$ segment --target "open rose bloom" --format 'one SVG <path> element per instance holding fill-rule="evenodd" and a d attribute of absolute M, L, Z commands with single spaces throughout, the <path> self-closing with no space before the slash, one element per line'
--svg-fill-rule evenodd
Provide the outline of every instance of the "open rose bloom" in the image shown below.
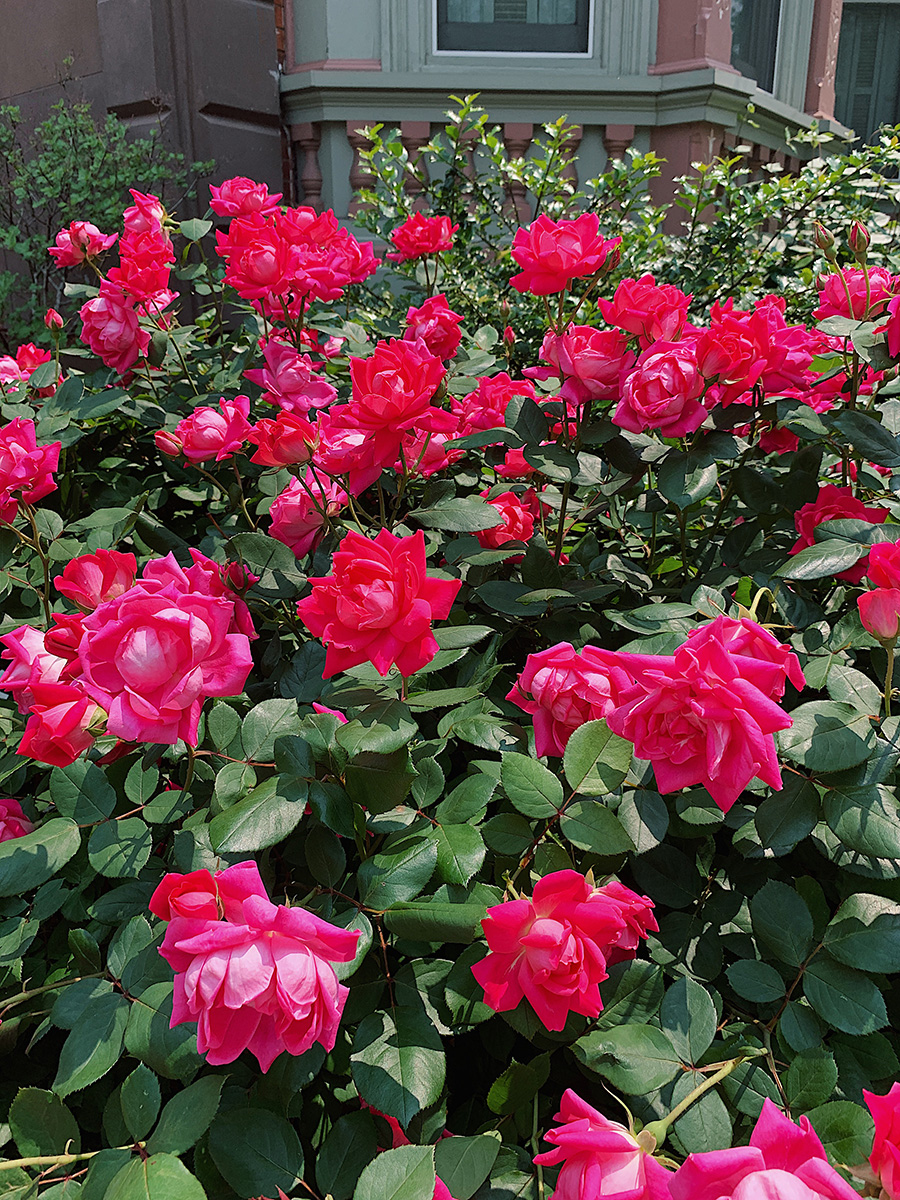
<path fill-rule="evenodd" d="M 171 1027 L 187 1021 L 198 1023 L 198 1050 L 212 1066 L 233 1062 L 246 1048 L 255 1055 L 264 1073 L 282 1051 L 299 1056 L 316 1043 L 331 1051 L 349 990 L 336 979 L 333 963 L 352 960 L 360 934 L 333 926 L 306 910 L 271 903 L 254 862 L 244 862 L 212 876 L 204 870 L 188 876 L 166 876 L 150 900 L 151 911 L 169 922 L 160 952 L 176 973 Z"/>

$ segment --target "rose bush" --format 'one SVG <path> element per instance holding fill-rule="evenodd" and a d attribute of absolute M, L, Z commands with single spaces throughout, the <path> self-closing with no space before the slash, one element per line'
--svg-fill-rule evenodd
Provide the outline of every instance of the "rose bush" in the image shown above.
<path fill-rule="evenodd" d="M 900 463 L 893 274 L 883 268 L 867 291 L 867 239 L 858 228 L 807 277 L 806 322 L 776 293 L 700 300 L 650 262 L 619 272 L 634 247 L 593 212 L 566 212 L 561 201 L 498 249 L 507 294 L 476 312 L 461 267 L 478 209 L 392 214 L 391 292 L 376 248 L 321 214 L 241 177 L 213 188 L 216 254 L 210 217 L 179 223 L 152 194 L 135 191 L 118 230 L 81 241 L 105 279 L 81 290 L 82 318 L 20 348 L 2 373 L 0 588 L 4 597 L 0 852 L 0 1194 L 114 1200 L 305 1196 L 343 1200 L 503 1200 L 839 1198 L 896 1191 L 896 1125 L 900 722 L 893 714 L 900 510 L 892 475 Z M 182 325 L 174 285 L 199 288 L 197 322 Z M 537 337 L 514 328 L 520 312 L 545 319 Z"/>

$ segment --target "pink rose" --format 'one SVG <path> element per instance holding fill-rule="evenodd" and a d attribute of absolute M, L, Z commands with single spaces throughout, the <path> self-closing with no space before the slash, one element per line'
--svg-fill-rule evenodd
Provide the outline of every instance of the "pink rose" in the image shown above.
<path fill-rule="evenodd" d="M 349 403 L 332 408 L 318 417 L 319 444 L 314 455 L 314 463 L 330 475 L 347 477 L 347 491 L 354 495 L 359 495 L 380 477 L 384 469 L 392 466 L 397 460 L 401 446 L 410 435 L 408 431 L 400 434 L 387 430 L 374 431 L 363 425 Z"/>
<path fill-rule="evenodd" d="M 794 554 L 815 543 L 814 529 L 823 522 L 834 519 L 854 518 L 873 523 L 884 523 L 889 512 L 882 508 L 868 508 L 854 496 L 850 487 L 840 487 L 830 484 L 820 487 L 815 501 L 803 505 L 795 514 L 795 525 L 799 537 L 788 553 Z M 868 567 L 868 555 L 864 555 L 855 565 L 837 574 L 837 578 L 853 583 L 860 583 Z"/>
<path fill-rule="evenodd" d="M 888 1094 L 882 1096 L 863 1090 L 863 1097 L 875 1122 L 875 1131 L 872 1151 L 869 1160 L 871 1166 L 889 1200 L 897 1200 L 900 1195 L 900 1084 L 894 1082 Z"/>
<path fill-rule="evenodd" d="M 558 336 L 551 331 L 545 335 L 541 348 L 541 357 L 550 367 L 528 369 L 524 373 L 533 378 L 547 379 L 562 374 L 566 379 L 559 393 L 562 399 L 580 404 L 593 399 L 618 399 L 621 393 L 622 378 L 635 365 L 635 355 L 628 347 L 628 338 L 619 330 L 599 330 L 586 326 L 570 326 L 564 335 Z"/>
<path fill-rule="evenodd" d="M 208 920 L 224 919 L 241 923 L 243 901 L 252 895 L 268 899 L 254 862 L 246 861 L 215 875 L 204 869 L 184 874 L 166 874 L 149 900 L 149 909 L 155 915 L 167 921 L 180 917 Z"/>
<path fill-rule="evenodd" d="M 352 388 L 350 409 L 355 421 L 361 428 L 376 431 L 382 430 L 399 433 L 417 423 L 431 406 L 431 400 L 447 373 L 442 363 L 424 345 L 393 339 L 378 343 L 372 355 L 366 359 L 350 357 Z"/>
<path fill-rule="evenodd" d="M 21 502 L 33 504 L 58 488 L 52 474 L 57 469 L 62 442 L 38 446 L 34 421 L 17 418 L 0 428 L 0 522 L 9 523 L 15 520 Z"/>
<path fill-rule="evenodd" d="M 521 449 L 511 449 L 506 452 L 502 463 L 496 464 L 493 469 L 501 478 L 522 479 L 529 479 L 537 473 L 536 469 L 527 462 Z"/>
<path fill-rule="evenodd" d="M 887 310 L 887 322 L 879 327 L 876 332 L 885 334 L 885 339 L 890 356 L 895 359 L 900 358 L 900 295 L 888 301 Z"/>
<path fill-rule="evenodd" d="M 67 665 L 66 658 L 50 651 L 45 644 L 44 632 L 26 625 L 0 636 L 0 643 L 4 648 L 0 656 L 10 661 L 0 678 L 0 688 L 10 693 L 15 700 L 21 713 L 29 712 L 33 701 L 32 687 L 39 683 L 57 683 Z"/>
<path fill-rule="evenodd" d="M 780 791 L 782 782 L 772 734 L 792 725 L 792 719 L 771 697 L 779 675 L 783 681 L 784 667 L 728 650 L 727 626 L 724 637 L 713 631 L 711 636 L 688 639 L 671 657 L 624 654 L 617 656 L 636 679 L 635 687 L 621 695 L 617 706 L 606 717 L 612 731 L 634 743 L 636 757 L 652 762 L 659 792 L 666 793 L 701 784 L 723 811 L 727 812 L 754 776 Z"/>
<path fill-rule="evenodd" d="M 471 969 L 475 978 L 484 990 L 484 1002 L 497 1012 L 512 1011 L 525 997 L 547 1030 L 562 1031 L 570 1011 L 593 1018 L 603 1009 L 598 984 L 607 978 L 607 953 L 616 945 L 625 928 L 620 906 L 589 884 L 585 877 L 572 869 L 550 873 L 536 883 L 532 899 L 524 897 L 490 907 L 481 924 L 491 952 Z"/>
<path fill-rule="evenodd" d="M 639 337 L 643 349 L 658 341 L 670 342 L 678 340 L 687 322 L 687 312 L 691 297 L 672 285 L 657 285 L 653 276 L 647 273 L 638 280 L 625 279 L 617 287 L 612 301 L 598 300 L 598 306 L 605 320 L 610 324 Z"/>
<path fill-rule="evenodd" d="M 396 249 L 385 256 L 398 263 L 436 254 L 451 249 L 453 242 L 453 234 L 459 229 L 458 225 L 451 226 L 450 219 L 445 216 L 427 217 L 418 212 L 414 212 L 399 226 L 390 233 L 390 239 Z"/>
<path fill-rule="evenodd" d="M 50 765 L 63 767 L 71 764 L 94 743 L 96 730 L 91 732 L 92 727 L 99 725 L 105 714 L 77 681 L 65 683 L 34 683 L 31 687 L 30 715 L 16 753 Z"/>
<path fill-rule="evenodd" d="M 648 897 L 639 895 L 614 879 L 595 890 L 595 894 L 600 895 L 617 910 L 625 926 L 605 955 L 608 966 L 634 958 L 640 941 L 646 939 L 649 932 L 658 932 L 659 926 L 652 912 L 654 904 Z"/>
<path fill-rule="evenodd" d="M 295 477 L 282 492 L 273 500 L 270 511 L 272 522 L 269 531 L 270 536 L 287 545 L 298 558 L 302 558 L 317 546 L 325 532 L 327 518 L 334 516 L 347 504 L 347 493 L 332 481 L 325 481 L 324 491 L 321 480 L 308 469 L 302 482 Z"/>
<path fill-rule="evenodd" d="M 426 478 L 445 469 L 465 456 L 465 452 L 461 450 L 447 449 L 445 444 L 456 436 L 455 432 L 437 432 L 421 428 L 413 427 L 402 435 L 400 447 L 400 456 L 394 466 L 396 471 L 401 474 L 404 470 L 411 475 L 418 475 Z"/>
<path fill-rule="evenodd" d="M 697 650 L 708 641 L 717 641 L 729 654 L 753 660 L 758 671 L 752 682 L 774 701 L 783 698 L 787 679 L 799 692 L 805 685 L 805 679 L 798 658 L 789 645 L 782 643 L 768 630 L 749 618 L 736 619 L 721 615 L 710 623 L 690 632 L 686 644 Z M 768 680 L 759 672 L 764 663 L 769 665 Z"/>
<path fill-rule="evenodd" d="M 705 390 L 705 381 L 698 368 L 695 347 L 692 343 L 670 343 L 658 342 L 641 355 L 634 370 L 625 379 L 622 397 L 612 417 L 613 422 L 634 434 L 656 429 L 662 437 L 682 437 L 698 429 L 706 417 L 706 410 L 700 400 Z"/>
<path fill-rule="evenodd" d="M 170 277 L 170 266 L 175 257 L 171 242 L 167 234 L 161 228 L 139 234 L 128 234 L 119 242 L 120 265 L 111 269 L 107 274 L 108 281 L 135 299 L 156 306 L 156 297 L 167 291 Z M 168 299 L 159 306 L 166 307 Z"/>
<path fill-rule="evenodd" d="M 503 523 L 492 528 L 476 532 L 476 537 L 482 547 L 496 549 L 511 541 L 528 542 L 534 533 L 535 525 L 535 513 L 515 493 L 507 491 L 487 501 L 503 518 Z M 484 497 L 489 495 L 488 489 L 480 494 Z"/>
<path fill-rule="evenodd" d="M 410 676 L 433 659 L 439 647 L 432 633 L 432 620 L 447 618 L 462 581 L 428 577 L 423 531 L 399 538 L 382 528 L 373 541 L 351 531 L 345 536 L 333 557 L 333 575 L 310 579 L 312 594 L 298 602 L 297 611 L 307 628 L 327 645 L 324 679 L 368 660 L 384 677 L 395 664 L 403 676 Z"/>
<path fill-rule="evenodd" d="M 282 193 L 269 194 L 266 183 L 257 183 L 245 177 L 235 177 L 224 181 L 220 188 L 210 184 L 210 207 L 217 215 L 231 217 L 249 215 L 253 213 L 268 215 L 278 210 L 278 202 L 282 199 Z"/>
<path fill-rule="evenodd" d="M 47 329 L 53 334 L 57 333 L 64 327 L 64 320 L 59 312 L 52 307 L 47 309 L 44 319 L 44 323 Z"/>
<path fill-rule="evenodd" d="M 818 321 L 833 316 L 851 317 L 856 320 L 872 320 L 883 313 L 888 303 L 896 294 L 899 280 L 884 267 L 848 267 L 826 276 L 819 286 L 819 306 L 812 315 Z"/>
<path fill-rule="evenodd" d="M 514 237 L 511 254 L 521 271 L 509 281 L 517 291 L 545 295 L 563 291 L 572 279 L 594 275 L 605 266 L 610 255 L 621 244 L 621 238 L 604 239 L 599 232 L 599 217 L 594 213 L 584 213 L 575 219 L 555 221 L 542 214 L 527 228 L 519 228 Z"/>
<path fill-rule="evenodd" d="M 168 215 L 160 199 L 152 194 L 145 194 L 133 189 L 128 189 L 134 201 L 133 205 L 126 208 L 123 213 L 123 219 L 126 234 L 139 234 L 158 231 L 162 226 Z"/>
<path fill-rule="evenodd" d="M 407 341 L 421 342 L 432 355 L 444 361 L 451 359 L 455 355 L 461 340 L 461 332 L 459 327 L 465 318 L 449 309 L 445 295 L 441 293 L 427 298 L 420 308 L 410 307 L 407 312 L 407 327 L 402 338 Z"/>
<path fill-rule="evenodd" d="M 127 741 L 152 741 L 173 745 L 179 738 L 196 746 L 200 710 L 205 697 L 238 695 L 243 689 L 252 664 L 247 634 L 235 632 L 235 603 L 224 596 L 213 596 L 201 590 L 185 590 L 175 581 L 149 578 L 145 578 L 119 597 L 101 604 L 84 622 L 85 634 L 79 649 L 83 689 L 108 712 L 107 731 Z"/>
<path fill-rule="evenodd" d="M 726 406 L 738 400 L 751 399 L 746 394 L 757 384 L 767 365 L 766 349 L 754 335 L 759 331 L 745 319 L 746 313 L 733 313 L 730 309 L 714 308 L 712 326 L 700 335 L 696 343 L 698 368 L 705 378 L 718 384 L 718 403 Z"/>
<path fill-rule="evenodd" d="M 796 1126 L 767 1098 L 750 1139 L 749 1146 L 691 1154 L 671 1179 L 669 1185 L 672 1200 L 826 1200 L 859 1200 L 859 1194 L 829 1165 L 826 1154 L 807 1117 L 801 1116 Z"/>
<path fill-rule="evenodd" d="M 103 235 L 98 228 L 89 222 L 74 221 L 66 228 L 57 233 L 54 245 L 48 248 L 48 252 L 55 260 L 57 267 L 62 268 L 80 265 L 87 258 L 94 258 L 112 246 L 119 234 Z"/>
<path fill-rule="evenodd" d="M 669 1171 L 645 1152 L 633 1134 L 624 1126 L 608 1119 L 583 1100 L 570 1088 L 564 1092 L 556 1119 L 564 1124 L 544 1134 L 545 1140 L 553 1143 L 555 1148 L 537 1155 L 534 1162 L 546 1166 L 562 1165 L 551 1200 L 669 1200 Z"/>
<path fill-rule="evenodd" d="M 304 417 L 311 408 L 317 408 L 331 404 L 337 397 L 337 389 L 317 374 L 319 367 L 311 361 L 308 354 L 301 354 L 291 346 L 277 338 L 272 336 L 265 345 L 263 351 L 266 367 L 243 372 L 245 377 L 264 389 L 262 400 Z"/>
<path fill-rule="evenodd" d="M 860 618 L 865 629 L 880 641 L 885 643 L 892 642 L 897 638 L 900 627 L 900 590 L 889 588 L 877 588 L 859 595 L 857 599 Z"/>
<path fill-rule="evenodd" d="M 888 542 L 874 543 L 869 552 L 866 575 L 871 582 L 878 587 L 887 588 L 900 588 L 900 543 Z"/>
<path fill-rule="evenodd" d="M 339 724 L 344 724 L 348 723 L 348 719 L 345 714 L 338 710 L 327 707 L 313 701 L 312 706 L 316 714 L 327 714 L 335 716 L 338 720 Z"/>
<path fill-rule="evenodd" d="M 500 372 L 492 377 L 479 377 L 477 390 L 466 394 L 461 400 L 453 399 L 452 410 L 458 419 L 459 428 L 457 437 L 504 426 L 505 411 L 512 396 L 526 396 L 533 399 L 536 395 L 534 385 L 528 380 L 512 380 L 507 372 Z"/>
<path fill-rule="evenodd" d="M 54 578 L 54 583 L 58 591 L 85 612 L 93 611 L 101 603 L 116 598 L 133 586 L 138 564 L 134 555 L 113 550 L 99 549 L 93 553 L 81 555 L 70 561 L 61 575 Z"/>
<path fill-rule="evenodd" d="M 282 235 L 275 223 L 276 217 L 264 217 L 258 212 L 233 219 L 226 233 L 216 232 L 217 253 L 226 259 L 225 283 L 233 287 L 244 300 L 283 296 L 291 290 L 297 257 L 291 244 Z"/>
<path fill-rule="evenodd" d="M 100 286 L 99 295 L 83 304 L 79 314 L 82 321 L 81 340 L 108 366 L 123 374 L 141 357 L 145 355 L 150 343 L 150 332 L 140 327 L 133 298 L 105 279 Z"/>
<path fill-rule="evenodd" d="M 190 462 L 203 462 L 214 457 L 217 462 L 230 457 L 233 453 L 241 449 L 252 431 L 252 427 L 249 423 L 249 397 L 240 395 L 231 401 L 220 399 L 220 411 L 210 407 L 199 407 L 188 417 L 181 420 L 175 427 L 174 434 L 181 442 L 184 455 Z"/>
<path fill-rule="evenodd" d="M 214 882 L 220 898 L 230 892 L 223 920 L 177 915 L 171 917 L 160 952 L 176 973 L 171 1028 L 183 1022 L 198 1022 L 198 1050 L 212 1066 L 234 1062 L 246 1048 L 255 1055 L 264 1073 L 282 1051 L 299 1056 L 317 1042 L 330 1051 L 334 1045 L 348 989 L 338 982 L 332 963 L 353 960 L 359 933 L 340 929 L 299 907 L 275 906 L 267 897 L 254 862 L 246 862 L 216 874 Z M 178 886 L 169 882 L 167 896 L 154 895 L 161 908 Z M 201 885 L 199 910 L 208 912 Z"/>
<path fill-rule="evenodd" d="M 560 643 L 548 649 L 529 655 L 524 669 L 506 698 L 534 717 L 535 753 L 540 757 L 547 755 L 562 755 L 573 732 L 588 721 L 606 717 L 618 703 L 620 695 L 633 685 L 632 677 L 614 654 L 591 646 L 578 653 L 570 643 Z"/>
<path fill-rule="evenodd" d="M 282 410 L 276 419 L 260 419 L 248 435 L 248 440 L 258 447 L 250 461 L 268 466 L 278 467 L 305 463 L 310 460 L 318 442 L 319 430 L 304 418 L 289 410 Z"/>
<path fill-rule="evenodd" d="M 0 843 L 27 835 L 33 831 L 35 827 L 33 822 L 26 817 L 18 801 L 11 798 L 0 799 Z"/>

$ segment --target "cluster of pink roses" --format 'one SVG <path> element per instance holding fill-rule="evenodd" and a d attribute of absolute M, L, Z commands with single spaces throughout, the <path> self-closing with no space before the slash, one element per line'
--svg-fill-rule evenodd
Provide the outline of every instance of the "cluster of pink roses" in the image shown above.
<path fill-rule="evenodd" d="M 865 592 L 859 596 L 857 601 L 861 620 L 866 629 L 879 640 L 885 643 L 893 643 L 900 633 L 900 543 L 882 542 L 872 546 L 864 563 L 869 581 L 875 585 L 874 589 Z"/>
<path fill-rule="evenodd" d="M 547 1166 L 562 1166 L 550 1200 L 719 1200 L 853 1200 L 859 1195 L 829 1163 L 824 1147 L 805 1116 L 796 1125 L 766 1098 L 748 1146 L 691 1154 L 674 1173 L 651 1156 L 648 1145 L 619 1123 L 608 1119 L 571 1090 L 565 1091 L 556 1120 L 563 1123 L 544 1136 L 555 1147 L 537 1156 L 535 1162 Z"/>
<path fill-rule="evenodd" d="M 198 1050 L 213 1065 L 228 1064 L 249 1048 L 265 1073 L 282 1050 L 299 1056 L 317 1042 L 329 1051 L 333 1049 L 348 990 L 338 980 L 332 963 L 353 960 L 360 933 L 336 927 L 304 909 L 271 903 L 254 862 L 247 861 L 212 875 L 208 870 L 166 875 L 150 899 L 150 910 L 168 924 L 160 952 L 176 973 L 171 1027 L 184 1022 L 198 1022 Z"/>
<path fill-rule="evenodd" d="M 663 794 L 699 784 L 704 786 L 722 810 L 727 812 L 753 777 L 779 790 L 782 783 L 772 734 L 793 724 L 790 716 L 779 706 L 788 678 L 798 690 L 805 684 L 796 654 L 753 620 L 722 617 L 692 632 L 672 656 L 612 652 L 589 645 L 579 652 L 565 642 L 528 657 L 524 670 L 506 698 L 533 715 L 537 755 L 562 754 L 573 731 L 588 720 L 604 718 L 613 732 L 633 743 L 636 757 L 652 762 L 658 788 Z"/>
<path fill-rule="evenodd" d="M 0 355 L 0 395 L 5 389 L 5 385 L 28 381 L 38 366 L 51 360 L 51 352 L 42 350 L 33 343 L 25 343 L 18 347 L 14 356 L 8 355 Z M 51 386 L 39 390 L 38 395 L 43 398 L 53 394 L 55 387 Z"/>
<path fill-rule="evenodd" d="M 562 870 L 546 875 L 536 883 L 532 898 L 522 897 L 490 907 L 481 923 L 491 952 L 471 969 L 484 990 L 484 1002 L 499 1013 L 515 1009 L 525 997 L 547 1030 L 562 1031 L 570 1011 L 595 1019 L 603 1009 L 598 985 L 608 976 L 607 966 L 634 958 L 639 940 L 658 930 L 651 902 L 615 880 L 597 888 L 575 870 Z"/>
<path fill-rule="evenodd" d="M 175 258 L 171 240 L 164 224 L 167 214 L 158 197 L 131 189 L 134 204 L 124 211 L 124 233 L 119 243 L 120 263 L 109 270 L 101 283 L 98 295 L 81 307 L 80 314 L 82 325 L 81 340 L 106 364 L 120 373 L 126 372 L 140 357 L 145 356 L 150 343 L 150 330 L 139 323 L 142 317 L 158 325 L 163 311 L 175 299 L 176 293 L 169 289 L 171 267 Z M 106 238 L 100 235 L 100 240 L 87 248 L 86 256 L 92 258 L 115 241 L 116 234 Z M 73 265 L 72 255 L 55 255 L 58 266 Z M 57 247 L 64 235 L 57 235 Z"/>
<path fill-rule="evenodd" d="M 192 566 L 182 570 L 172 555 L 149 561 L 138 580 L 134 555 L 103 549 L 72 560 L 54 583 L 79 608 L 79 613 L 54 613 L 52 626 L 45 632 L 25 624 L 0 638 L 8 664 L 0 679 L 0 687 L 13 695 L 21 712 L 30 714 L 18 752 L 50 765 L 65 766 L 90 747 L 102 728 L 125 742 L 149 741 L 173 745 L 179 738 L 196 746 L 200 711 L 204 698 L 240 694 L 252 665 L 249 642 L 255 635 L 248 608 L 233 589 L 248 583 L 194 549 Z"/>

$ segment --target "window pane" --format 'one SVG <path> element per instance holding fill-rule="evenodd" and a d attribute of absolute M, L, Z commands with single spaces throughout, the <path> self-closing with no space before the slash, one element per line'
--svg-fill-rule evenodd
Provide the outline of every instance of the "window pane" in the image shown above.
<path fill-rule="evenodd" d="M 586 53 L 588 46 L 588 26 L 591 0 L 438 0 L 438 50 L 492 50 L 543 53 Z"/>
<path fill-rule="evenodd" d="M 780 8 L 780 0 L 732 0 L 731 11 L 732 37 L 732 49 L 731 62 L 744 76 L 755 80 L 761 89 L 771 92 L 774 84 L 774 72 Z"/>
<path fill-rule="evenodd" d="M 845 4 L 842 20 L 836 80 L 836 117 L 866 139 L 882 124 L 896 124 L 900 118 L 900 103 L 897 98 L 900 85 L 900 4 Z"/>

